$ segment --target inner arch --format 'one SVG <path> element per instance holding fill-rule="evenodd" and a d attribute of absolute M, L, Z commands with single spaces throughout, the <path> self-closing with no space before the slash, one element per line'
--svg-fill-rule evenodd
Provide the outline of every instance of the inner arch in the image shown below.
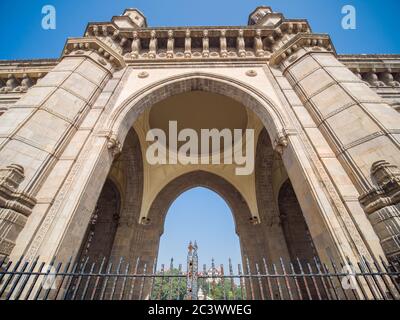
<path fill-rule="evenodd" d="M 173 202 L 169 208 L 166 216 L 164 228 L 164 233 L 161 237 L 158 258 L 158 263 L 169 264 L 169 259 L 173 257 L 176 262 L 185 262 L 187 252 L 186 247 L 189 240 L 197 240 L 199 248 L 199 254 L 200 264 L 205 263 L 209 264 L 212 258 L 216 258 L 216 263 L 228 263 L 228 258 L 232 258 L 234 264 L 241 263 L 239 238 L 235 233 L 235 227 L 231 209 L 224 199 L 220 195 L 208 188 L 200 187 L 194 187 L 180 194 Z"/>

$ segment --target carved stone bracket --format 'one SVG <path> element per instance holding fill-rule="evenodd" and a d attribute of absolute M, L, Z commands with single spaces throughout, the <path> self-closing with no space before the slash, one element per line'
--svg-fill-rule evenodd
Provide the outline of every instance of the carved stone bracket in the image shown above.
<path fill-rule="evenodd" d="M 274 141 L 273 146 L 274 150 L 281 155 L 282 155 L 285 148 L 287 147 L 288 143 L 288 136 L 286 133 L 280 132 L 279 132 L 276 137 Z"/>
<path fill-rule="evenodd" d="M 383 160 L 373 163 L 371 170 L 371 175 L 375 186 L 358 198 L 370 221 L 381 241 L 382 246 L 388 258 L 396 258 L 400 257 L 400 171 L 398 167 Z"/>
<path fill-rule="evenodd" d="M 63 56 L 74 55 L 87 55 L 91 52 L 96 52 L 98 57 L 97 56 L 97 61 L 104 66 L 110 65 L 117 70 L 121 69 L 125 66 L 125 62 L 122 56 L 116 52 L 107 45 L 100 40 L 94 37 L 86 37 L 84 38 L 80 38 L 68 39 L 63 52 Z"/>
<path fill-rule="evenodd" d="M 121 144 L 116 136 L 112 135 L 107 138 L 107 147 L 111 154 L 113 158 L 117 157 L 122 151 L 122 146 Z"/>
<path fill-rule="evenodd" d="M 35 199 L 27 194 L 17 190 L 24 177 L 24 168 L 16 164 L 12 164 L 4 168 L 0 168 L 0 228 L 1 232 L 0 243 L 0 257 L 10 255 L 11 252 L 15 245 L 15 240 L 25 225 L 27 218 L 31 213 L 33 208 L 36 203 Z"/>
<path fill-rule="evenodd" d="M 270 61 L 270 65 L 278 65 L 287 59 L 291 62 L 297 59 L 296 52 L 303 48 L 308 51 L 320 51 L 324 50 L 330 52 L 336 53 L 329 36 L 327 35 L 304 33 L 299 33 L 291 39 L 281 47 L 271 56 Z"/>

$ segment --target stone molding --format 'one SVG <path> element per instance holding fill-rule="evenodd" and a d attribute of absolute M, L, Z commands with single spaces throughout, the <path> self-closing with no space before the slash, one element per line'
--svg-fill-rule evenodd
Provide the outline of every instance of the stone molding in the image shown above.
<path fill-rule="evenodd" d="M 367 214 L 370 214 L 380 209 L 390 205 L 397 205 L 400 201 L 400 171 L 398 167 L 390 164 L 384 160 L 379 160 L 381 161 L 374 162 L 371 168 L 371 174 L 375 181 L 376 186 L 360 196 L 359 200 Z"/>
<path fill-rule="evenodd" d="M 277 50 L 273 54 L 270 59 L 270 65 L 274 66 L 278 65 L 287 60 L 290 62 L 294 62 L 298 58 L 296 52 L 303 48 L 308 52 L 312 52 L 316 51 L 319 52 L 324 51 L 336 53 L 329 36 L 324 34 L 299 33 Z"/>
<path fill-rule="evenodd" d="M 383 249 L 389 259 L 397 259 L 400 255 L 400 179 L 400 171 L 398 167 L 389 163 L 384 160 L 380 160 L 373 163 L 371 169 L 371 173 L 375 186 L 358 198 L 360 202 L 379 238 Z"/>
<path fill-rule="evenodd" d="M 107 66 L 109 63 L 113 68 L 117 70 L 121 69 L 125 67 L 125 63 L 122 57 L 105 43 L 98 39 L 93 37 L 86 37 L 84 38 L 78 38 L 68 39 L 63 51 L 63 57 L 68 56 L 87 56 L 91 52 L 96 52 L 98 55 L 97 61 L 100 65 Z"/>
<path fill-rule="evenodd" d="M 0 245 L 0 256 L 8 256 L 11 252 L 15 245 L 15 241 L 18 235 L 23 228 L 36 203 L 35 199 L 27 194 L 22 192 L 18 192 L 18 188 L 20 184 L 24 179 L 24 171 L 23 167 L 16 164 L 12 164 L 4 168 L 0 168 L 0 228 L 1 232 Z"/>

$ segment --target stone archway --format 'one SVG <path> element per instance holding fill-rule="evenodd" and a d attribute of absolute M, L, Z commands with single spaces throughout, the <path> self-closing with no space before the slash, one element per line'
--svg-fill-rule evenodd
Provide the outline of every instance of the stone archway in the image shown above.
<path fill-rule="evenodd" d="M 115 108 L 106 110 L 76 163 L 72 174 L 69 178 L 70 184 L 65 184 L 59 198 L 51 210 L 58 213 L 59 223 L 56 232 L 51 221 L 47 221 L 41 233 L 47 233 L 46 238 L 52 238 L 52 241 L 44 241 L 37 246 L 38 242 L 34 242 L 34 248 L 28 250 L 28 257 L 46 249 L 47 254 L 58 253 L 59 258 L 74 255 L 73 248 L 82 241 L 80 235 L 85 228 L 95 207 L 98 196 L 116 155 L 120 153 L 128 132 L 140 114 L 155 103 L 172 95 L 193 90 L 204 90 L 228 96 L 242 103 L 259 117 L 265 127 L 274 149 L 280 153 L 290 179 L 297 182 L 293 184 L 308 225 L 319 253 L 323 258 L 328 250 L 331 259 L 354 255 L 346 231 L 337 226 L 341 225 L 334 213 L 337 208 L 328 200 L 330 196 L 325 186 L 318 183 L 319 173 L 313 169 L 313 165 L 305 152 L 302 139 L 297 135 L 286 111 L 269 100 L 266 96 L 247 84 L 235 79 L 203 73 L 192 73 L 169 78 L 150 85 L 132 95 Z M 63 196 L 71 188 L 67 205 Z M 49 214 L 46 219 L 55 219 L 54 215 Z M 265 233 L 260 228 L 256 235 Z M 338 245 L 338 238 L 342 239 L 342 245 Z M 72 182 L 77 186 L 71 189 Z M 258 247 L 254 244 L 253 249 Z"/>

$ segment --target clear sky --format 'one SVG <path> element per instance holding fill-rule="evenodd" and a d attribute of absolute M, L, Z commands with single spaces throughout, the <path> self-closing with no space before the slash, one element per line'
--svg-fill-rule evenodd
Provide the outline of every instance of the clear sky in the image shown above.
<path fill-rule="evenodd" d="M 0 22 L 1 26 L 0 59 L 58 58 L 67 38 L 82 36 L 88 22 L 110 21 L 112 16 L 122 14 L 125 8 L 132 7 L 138 8 L 146 15 L 149 26 L 222 25 L 246 25 L 249 13 L 258 5 L 270 5 L 274 11 L 281 12 L 288 18 L 307 18 L 314 32 L 330 34 L 338 53 L 400 53 L 400 39 L 398 28 L 400 0 L 275 0 L 267 1 L 245 0 L 90 0 L 0 0 Z M 212 191 L 201 188 L 195 188 L 181 195 L 172 205 L 167 216 L 164 235 L 160 247 L 160 261 L 167 264 L 169 257 L 174 256 L 178 262 L 186 263 L 186 246 L 190 240 L 197 240 L 199 244 L 199 253 L 202 263 L 210 260 L 212 256 L 218 258 L 217 263 L 226 262 L 230 255 L 236 263 L 241 259 L 238 239 L 235 233 L 232 215 L 225 201 Z M 345 30 L 341 28 L 342 7 L 349 4 L 356 8 L 357 26 L 356 30 Z M 44 30 L 41 26 L 42 15 L 41 10 L 44 5 L 53 5 L 56 9 L 56 30 Z"/>
<path fill-rule="evenodd" d="M 229 256 L 236 265 L 241 262 L 239 239 L 235 232 L 235 227 L 233 217 L 230 209 L 225 201 L 217 193 L 205 188 L 193 188 L 180 195 L 173 203 L 168 211 L 165 223 L 163 236 L 161 238 L 158 262 L 166 264 L 169 268 L 170 258 L 173 257 L 177 264 L 182 262 L 186 268 L 187 249 L 189 241 L 197 240 L 198 248 L 199 262 L 201 266 L 204 262 L 209 266 L 212 258 L 214 257 L 217 264 L 223 263 L 227 265 Z"/>
<path fill-rule="evenodd" d="M 400 9 L 400 0 L 272 0 L 268 1 L 248 0 L 98 0 L 16 0 L 10 1 L 0 0 L 0 21 L 2 33 L 0 44 L 0 59 L 54 58 L 59 57 L 67 37 L 73 37 L 82 36 L 88 21 L 109 21 L 113 15 L 120 15 L 127 7 L 137 7 L 145 14 L 150 26 L 216 25 L 247 25 L 248 14 L 258 5 L 270 5 L 274 11 L 281 12 L 288 18 L 307 18 L 314 32 L 330 33 L 338 53 L 400 53 L 400 45 L 398 27 L 398 17 Z M 348 4 L 353 5 L 357 11 L 357 30 L 344 30 L 341 26 L 341 8 Z M 42 30 L 41 25 L 42 15 L 41 10 L 43 6 L 49 4 L 55 6 L 57 15 L 57 30 Z"/>

